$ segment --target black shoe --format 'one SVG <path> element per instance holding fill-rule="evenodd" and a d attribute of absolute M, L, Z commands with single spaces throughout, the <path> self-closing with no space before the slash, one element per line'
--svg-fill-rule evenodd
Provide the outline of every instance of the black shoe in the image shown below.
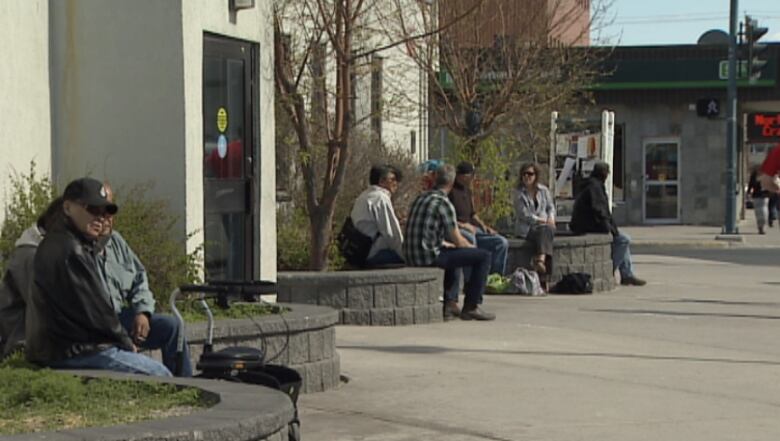
<path fill-rule="evenodd" d="M 489 313 L 483 310 L 477 305 L 464 305 L 464 307 L 460 314 L 460 318 L 463 320 L 491 321 L 496 319 L 495 314 Z"/>
<path fill-rule="evenodd" d="M 632 286 L 642 286 L 646 285 L 647 282 L 634 276 L 630 276 L 621 280 L 621 285 Z"/>
<path fill-rule="evenodd" d="M 445 301 L 443 304 L 443 320 L 448 321 L 461 316 L 461 311 L 456 302 L 452 301 Z"/>

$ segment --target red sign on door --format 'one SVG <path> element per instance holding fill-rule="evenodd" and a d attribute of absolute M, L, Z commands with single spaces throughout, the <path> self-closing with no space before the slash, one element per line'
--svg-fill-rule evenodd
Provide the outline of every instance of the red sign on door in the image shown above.
<path fill-rule="evenodd" d="M 773 113 L 764 112 L 760 113 L 752 113 L 748 114 L 747 125 L 746 129 L 749 142 L 757 142 L 780 141 L 780 113 Z"/>

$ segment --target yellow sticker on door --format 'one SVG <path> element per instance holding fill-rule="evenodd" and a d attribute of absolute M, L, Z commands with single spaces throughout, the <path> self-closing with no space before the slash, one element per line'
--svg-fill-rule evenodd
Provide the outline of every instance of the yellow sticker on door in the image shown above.
<path fill-rule="evenodd" d="M 224 133 L 226 131 L 228 124 L 228 115 L 226 109 L 223 107 L 219 107 L 217 114 L 217 127 L 220 133 Z"/>

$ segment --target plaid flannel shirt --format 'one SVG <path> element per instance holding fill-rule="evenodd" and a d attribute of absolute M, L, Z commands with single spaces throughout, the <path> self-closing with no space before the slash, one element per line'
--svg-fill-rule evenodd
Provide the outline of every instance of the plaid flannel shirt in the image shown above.
<path fill-rule="evenodd" d="M 416 198 L 412 205 L 407 223 L 404 245 L 404 252 L 407 264 L 414 266 L 432 266 L 439 255 L 444 239 L 450 239 L 450 232 L 457 227 L 455 209 L 443 191 L 437 189 L 424 192 Z"/>

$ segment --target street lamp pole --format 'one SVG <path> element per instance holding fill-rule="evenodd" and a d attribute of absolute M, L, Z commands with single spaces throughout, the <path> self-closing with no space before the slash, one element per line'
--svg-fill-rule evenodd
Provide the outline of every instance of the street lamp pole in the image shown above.
<path fill-rule="evenodd" d="M 738 0 L 730 0 L 729 36 L 728 63 L 727 116 L 727 159 L 725 223 L 722 234 L 738 234 L 736 223 L 736 194 L 737 186 L 736 173 L 737 139 L 737 55 Z"/>

